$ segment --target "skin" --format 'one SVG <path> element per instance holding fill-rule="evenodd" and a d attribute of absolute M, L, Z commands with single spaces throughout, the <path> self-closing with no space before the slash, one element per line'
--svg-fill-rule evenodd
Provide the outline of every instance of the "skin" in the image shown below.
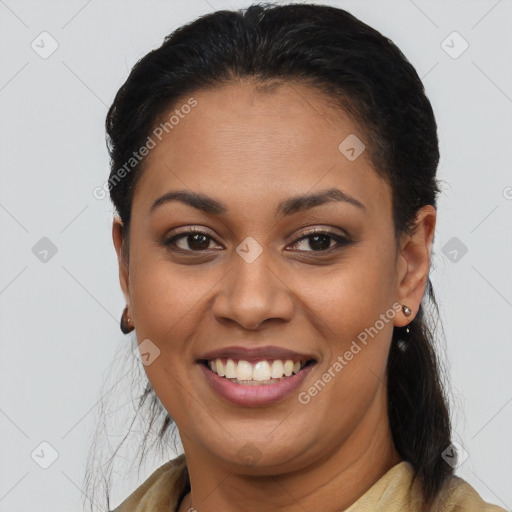
<path fill-rule="evenodd" d="M 322 94 L 306 85 L 288 84 L 259 91 L 247 80 L 192 94 L 199 104 L 150 152 L 133 197 L 128 260 L 123 257 L 121 220 L 114 218 L 113 239 L 118 256 L 120 281 L 139 342 L 149 338 L 162 352 L 145 370 L 155 392 L 179 428 L 193 489 L 181 503 L 180 512 L 194 508 L 198 511 L 341 511 L 350 505 L 401 459 L 393 444 L 387 416 L 386 363 L 394 326 L 405 326 L 415 317 L 426 286 L 437 211 L 429 205 L 419 210 L 414 235 L 394 236 L 390 187 L 374 170 L 366 152 L 351 162 L 337 148 L 350 133 L 364 141 L 365 135 L 347 115 L 328 106 Z M 195 361 L 203 352 L 233 345 L 259 346 L 274 345 L 313 355 L 317 363 L 299 390 L 277 404 L 263 407 L 240 407 L 223 400 L 208 385 Z M 407 305 L 414 313 L 407 318 L 400 310 L 308 404 L 300 404 L 297 395 L 312 386 L 350 346 L 360 333 L 375 323 L 396 302 Z M 335 200 L 283 218 L 275 216 L 276 204 L 292 196 L 332 188 L 340 189 L 365 204 L 363 209 Z M 181 189 L 205 193 L 227 205 L 228 213 L 216 216 L 175 201 L 150 212 L 152 202 L 166 192 Z M 350 238 L 353 243 L 324 253 L 301 231 L 319 227 Z M 160 243 L 190 226 L 201 227 L 211 238 L 201 245 L 188 244 L 186 235 L 176 242 L 184 251 L 178 254 Z M 234 250 L 250 235 L 264 250 L 254 262 L 248 264 Z M 237 453 L 250 442 L 259 459 L 254 466 L 245 465 Z M 324 246 L 338 247 L 337 240 L 326 238 Z M 201 255 L 198 247 L 210 247 Z"/>

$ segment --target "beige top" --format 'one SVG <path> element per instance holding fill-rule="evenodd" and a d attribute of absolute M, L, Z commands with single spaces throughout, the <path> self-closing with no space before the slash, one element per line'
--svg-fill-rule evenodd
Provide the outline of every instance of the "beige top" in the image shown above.
<path fill-rule="evenodd" d="M 180 502 L 189 489 L 189 479 L 184 454 L 166 463 L 159 468 L 117 508 L 112 512 L 177 512 Z M 389 470 L 354 503 L 345 512 L 421 512 L 421 490 L 417 481 L 413 482 L 414 474 L 412 465 L 405 461 L 401 461 Z M 453 477 L 430 510 L 434 512 L 506 512 L 504 508 L 484 502 L 472 486 L 459 477 Z"/>

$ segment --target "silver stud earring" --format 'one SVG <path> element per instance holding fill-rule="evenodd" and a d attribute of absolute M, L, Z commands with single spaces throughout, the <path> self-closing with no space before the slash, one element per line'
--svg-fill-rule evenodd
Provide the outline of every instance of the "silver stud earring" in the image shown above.
<path fill-rule="evenodd" d="M 410 341 L 407 336 L 402 336 L 404 337 L 400 337 L 397 341 L 397 345 L 398 349 L 402 352 L 406 352 Z M 412 311 L 408 306 L 404 305 L 402 305 L 402 310 L 405 316 L 408 317 L 412 315 Z M 406 334 L 409 334 L 410 330 L 409 325 L 405 325 L 405 330 Z"/>

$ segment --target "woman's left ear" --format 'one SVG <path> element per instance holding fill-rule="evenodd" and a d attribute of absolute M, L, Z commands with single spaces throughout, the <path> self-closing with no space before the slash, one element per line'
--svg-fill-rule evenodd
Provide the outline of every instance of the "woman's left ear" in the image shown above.
<path fill-rule="evenodd" d="M 397 263 L 398 281 L 398 303 L 406 305 L 412 310 L 412 316 L 399 315 L 395 316 L 394 325 L 398 327 L 402 327 L 410 323 L 417 313 L 426 288 L 430 268 L 431 254 L 436 222 L 437 210 L 431 205 L 425 205 L 418 211 L 412 235 L 403 234 L 399 244 L 399 251 Z"/>

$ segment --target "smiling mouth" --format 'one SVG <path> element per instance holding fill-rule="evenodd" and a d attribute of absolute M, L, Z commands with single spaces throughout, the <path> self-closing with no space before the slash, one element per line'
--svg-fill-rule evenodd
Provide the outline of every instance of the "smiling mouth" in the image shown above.
<path fill-rule="evenodd" d="M 228 358 L 218 358 L 209 360 L 200 360 L 199 362 L 208 368 L 211 372 L 232 382 L 237 384 L 253 386 L 259 386 L 273 384 L 280 382 L 300 373 L 303 369 L 316 363 L 316 360 L 312 359 L 297 361 L 290 359 L 283 360 L 279 359 L 270 360 L 264 359 L 252 362 Z"/>

